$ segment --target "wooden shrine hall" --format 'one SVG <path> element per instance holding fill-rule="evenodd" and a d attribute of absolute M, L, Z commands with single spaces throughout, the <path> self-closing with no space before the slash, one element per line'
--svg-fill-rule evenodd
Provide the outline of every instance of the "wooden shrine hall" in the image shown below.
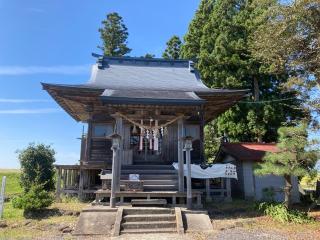
<path fill-rule="evenodd" d="M 74 119 L 79 122 L 87 123 L 87 133 L 82 135 L 81 142 L 80 162 L 74 165 L 56 165 L 57 171 L 57 197 L 61 194 L 77 195 L 81 198 L 88 198 L 96 196 L 99 201 L 104 197 L 110 197 L 112 187 L 116 196 L 122 202 L 129 198 L 172 198 L 171 204 L 176 204 L 176 197 L 181 198 L 186 197 L 186 181 L 183 170 L 185 159 L 183 148 L 183 140 L 187 135 L 192 137 L 191 163 L 201 163 L 205 162 L 204 151 L 204 126 L 233 105 L 247 94 L 247 90 L 211 89 L 204 85 L 192 61 L 184 60 L 172 60 L 151 58 L 113 57 L 94 55 L 98 60 L 92 68 L 90 80 L 86 83 L 78 85 L 54 84 L 42 83 L 43 87 L 62 108 Z M 136 175 L 143 184 L 139 190 L 130 191 L 129 187 L 132 173 Z M 101 170 L 113 177 L 113 183 L 102 184 Z M 116 152 L 111 149 L 112 145 L 111 134 L 119 136 L 118 148 Z M 173 162 L 179 162 L 179 170 L 175 170 L 172 166 Z M 199 192 L 193 190 L 192 195 L 198 197 L 199 204 Z M 112 161 L 116 161 L 116 166 L 112 166 Z"/>

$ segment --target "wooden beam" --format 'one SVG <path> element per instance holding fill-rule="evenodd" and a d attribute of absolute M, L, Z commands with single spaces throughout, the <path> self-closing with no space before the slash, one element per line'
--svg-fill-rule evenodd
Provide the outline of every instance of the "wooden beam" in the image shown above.
<path fill-rule="evenodd" d="M 183 146 L 184 128 L 184 121 L 182 118 L 178 120 L 178 167 L 179 165 L 178 172 L 178 180 L 179 192 L 184 192 L 184 165 L 183 150 Z"/>

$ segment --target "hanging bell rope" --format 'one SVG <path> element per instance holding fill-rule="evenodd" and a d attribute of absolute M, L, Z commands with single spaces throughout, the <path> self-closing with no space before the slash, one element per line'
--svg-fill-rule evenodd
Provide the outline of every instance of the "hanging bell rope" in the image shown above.
<path fill-rule="evenodd" d="M 148 130 L 152 131 L 157 130 L 161 128 L 164 128 L 178 120 L 183 117 L 185 116 L 181 115 L 180 115 L 169 121 L 164 124 L 156 126 L 150 126 L 139 123 L 131 119 L 125 115 L 119 112 L 117 114 L 129 122 L 136 126 L 145 129 L 143 130 Z"/>

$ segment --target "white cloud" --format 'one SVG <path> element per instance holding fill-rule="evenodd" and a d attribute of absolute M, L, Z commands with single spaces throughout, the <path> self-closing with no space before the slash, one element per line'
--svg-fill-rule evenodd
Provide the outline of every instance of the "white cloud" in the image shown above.
<path fill-rule="evenodd" d="M 0 98 L 0 103 L 36 103 L 51 102 L 50 100 L 44 99 L 14 99 L 4 98 Z"/>
<path fill-rule="evenodd" d="M 37 13 L 44 13 L 45 12 L 44 9 L 32 7 L 28 7 L 30 8 L 26 8 L 27 11 Z"/>
<path fill-rule="evenodd" d="M 88 74 L 91 69 L 90 64 L 85 64 L 83 65 L 73 65 L 67 66 L 69 65 L 49 66 L 0 66 L 0 75 L 23 75 L 42 74 L 54 74 L 71 75 L 75 75 Z"/>
<path fill-rule="evenodd" d="M 62 112 L 62 110 L 57 108 L 41 108 L 39 109 L 14 109 L 0 110 L 0 114 L 42 114 L 55 113 Z"/>

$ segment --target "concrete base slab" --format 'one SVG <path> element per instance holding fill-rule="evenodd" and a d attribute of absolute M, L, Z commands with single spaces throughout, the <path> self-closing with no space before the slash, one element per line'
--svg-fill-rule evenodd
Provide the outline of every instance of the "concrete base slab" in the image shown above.
<path fill-rule="evenodd" d="M 111 236 L 112 232 L 115 222 L 117 211 L 117 209 L 111 209 L 107 207 L 94 207 L 86 209 L 80 213 L 79 219 L 74 232 L 73 234 L 76 235 L 103 235 L 104 237 Z"/>
<path fill-rule="evenodd" d="M 182 217 L 185 231 L 188 232 L 209 232 L 213 231 L 213 229 L 211 221 L 206 211 L 196 211 L 182 210 Z"/>

